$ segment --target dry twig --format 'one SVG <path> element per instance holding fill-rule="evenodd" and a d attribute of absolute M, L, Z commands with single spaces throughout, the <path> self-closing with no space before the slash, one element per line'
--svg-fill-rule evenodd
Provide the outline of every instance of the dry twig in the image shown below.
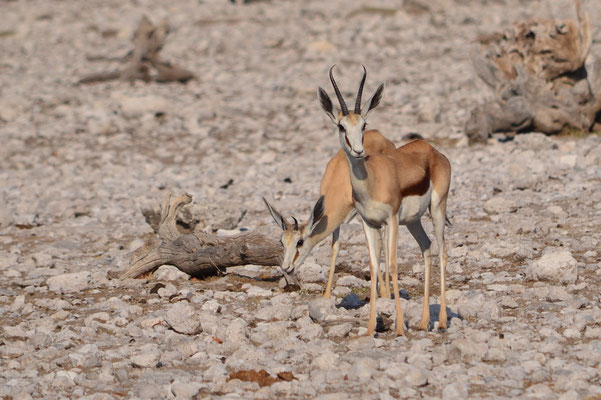
<path fill-rule="evenodd" d="M 158 26 L 153 25 L 148 18 L 144 15 L 134 34 L 133 39 L 134 49 L 121 59 L 129 61 L 127 65 L 124 69 L 109 72 L 92 74 L 81 79 L 77 84 L 86 84 L 117 79 L 132 81 L 139 79 L 144 81 L 169 82 L 174 81 L 185 82 L 195 77 L 191 72 L 177 65 L 161 59 L 159 54 L 165 43 L 169 30 L 166 22 L 164 21 Z M 92 56 L 87 59 L 100 59 L 103 57 L 96 57 Z"/>

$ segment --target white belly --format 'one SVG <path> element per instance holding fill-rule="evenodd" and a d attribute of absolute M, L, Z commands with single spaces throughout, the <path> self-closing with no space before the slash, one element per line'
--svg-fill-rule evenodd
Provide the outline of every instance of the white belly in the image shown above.
<path fill-rule="evenodd" d="M 378 228 L 386 223 L 387 219 L 391 215 L 392 211 L 391 205 L 370 200 L 365 203 L 356 202 L 355 207 L 357 211 L 361 216 L 368 224 Z"/>
<path fill-rule="evenodd" d="M 423 196 L 410 196 L 403 198 L 398 213 L 398 220 L 399 224 L 406 225 L 420 219 L 427 209 L 431 201 L 432 189 L 431 183 L 428 190 Z"/>

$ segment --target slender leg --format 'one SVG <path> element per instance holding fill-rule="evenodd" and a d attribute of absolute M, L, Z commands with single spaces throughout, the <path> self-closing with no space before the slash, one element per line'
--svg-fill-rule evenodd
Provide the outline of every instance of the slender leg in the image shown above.
<path fill-rule="evenodd" d="M 385 261 L 385 280 L 384 278 L 385 284 L 385 296 L 382 296 L 389 299 L 391 298 L 390 287 L 390 277 L 391 279 L 390 270 L 390 265 L 389 263 Z M 385 227 L 380 230 L 380 232 L 383 237 L 382 241 L 383 240 L 387 247 L 388 243 L 388 229 Z M 386 257 L 386 251 L 385 253 L 385 259 Z"/>
<path fill-rule="evenodd" d="M 445 278 L 447 261 L 446 246 L 444 236 L 446 205 L 446 197 L 436 207 L 432 207 L 431 212 L 435 235 L 439 246 L 440 268 L 440 302 L 439 325 L 439 329 L 447 329 L 447 318 L 445 296 L 446 276 Z"/>
<path fill-rule="evenodd" d="M 383 239 L 382 236 L 385 232 L 385 229 L 379 230 L 377 245 L 378 243 L 377 250 L 377 255 L 378 265 L 377 272 L 379 288 L 381 298 L 390 298 L 391 292 L 390 294 L 390 288 L 388 275 L 386 270 L 386 283 L 383 278 L 382 273 L 380 268 L 381 262 L 381 258 L 382 250 L 384 249 L 383 244 L 386 240 L 385 235 Z"/>
<path fill-rule="evenodd" d="M 388 233 L 387 236 L 388 241 L 387 248 L 387 264 L 390 264 L 390 268 L 392 276 L 392 280 L 394 295 L 396 314 L 396 321 L 395 336 L 404 336 L 404 320 L 399 296 L 398 271 L 396 257 L 397 238 L 398 228 L 397 216 L 394 213 L 389 219 L 387 226 Z"/>
<path fill-rule="evenodd" d="M 441 309 L 439 319 L 439 329 L 442 330 L 447 328 L 447 323 L 446 302 L 445 298 L 446 284 L 446 271 L 447 257 L 446 250 L 447 252 L 446 243 L 442 243 L 444 244 L 440 247 L 441 256 L 440 257 L 441 278 L 440 276 L 441 284 L 441 292 L 440 296 L 441 300 Z"/>
<path fill-rule="evenodd" d="M 339 253 L 340 245 L 339 238 L 340 228 L 336 228 L 332 235 L 332 243 L 331 264 L 327 283 L 325 291 L 323 297 L 327 298 L 331 298 L 331 290 L 332 286 L 336 262 L 337 257 Z"/>
<path fill-rule="evenodd" d="M 421 330 L 428 330 L 430 321 L 429 302 L 429 297 L 431 266 L 431 255 L 430 251 L 431 243 L 421 224 L 420 220 L 407 225 L 408 230 L 417 242 L 423 255 L 425 265 L 424 288 L 424 301 L 421 321 L 418 327 Z"/>
<path fill-rule="evenodd" d="M 373 336 L 375 332 L 376 322 L 376 312 L 375 307 L 377 294 L 376 291 L 376 286 L 377 282 L 376 278 L 378 266 L 377 253 L 377 240 L 379 233 L 377 229 L 369 227 L 363 220 L 363 226 L 367 241 L 370 260 L 371 287 L 370 294 L 370 311 L 367 335 L 369 336 Z"/>

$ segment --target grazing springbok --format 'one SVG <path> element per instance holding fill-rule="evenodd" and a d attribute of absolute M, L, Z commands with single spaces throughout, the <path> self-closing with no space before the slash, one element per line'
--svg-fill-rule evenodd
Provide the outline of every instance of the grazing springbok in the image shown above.
<path fill-rule="evenodd" d="M 424 140 L 416 140 L 391 152 L 367 155 L 364 144 L 367 113 L 379 105 L 385 84 L 380 85 L 365 106 L 361 108 L 361 97 L 367 74 L 364 66 L 353 113 L 349 111 L 334 79 L 332 66 L 328 74 L 340 106 L 340 111 L 336 114 L 331 100 L 325 90 L 319 87 L 318 94 L 322 108 L 338 129 L 340 144 L 349 166 L 353 200 L 357 211 L 361 216 L 369 250 L 371 279 L 370 310 L 367 335 L 374 335 L 376 323 L 376 272 L 378 268 L 377 242 L 380 228 L 386 229 L 385 258 L 387 269 L 391 271 L 395 302 L 396 318 L 395 335 L 404 335 L 404 323 L 399 296 L 397 263 L 396 256 L 398 224 L 404 224 L 418 243 L 423 255 L 425 264 L 424 303 L 419 329 L 427 330 L 429 326 L 429 285 L 431 264 L 430 249 L 431 243 L 421 224 L 421 217 L 429 207 L 439 248 L 441 276 L 439 329 L 446 329 L 447 323 L 445 291 L 446 247 L 444 236 L 447 197 L 450 185 L 451 169 L 448 159 Z"/>
<path fill-rule="evenodd" d="M 332 244 L 331 261 L 328 279 L 323 297 L 330 298 L 336 261 L 340 247 L 339 236 L 341 224 L 349 222 L 356 214 L 352 197 L 352 189 L 350 181 L 350 172 L 344 152 L 341 148 L 336 155 L 329 161 L 322 178 L 320 188 L 320 196 L 307 223 L 301 224 L 293 217 L 293 223 L 288 222 L 267 200 L 263 199 L 275 222 L 283 230 L 281 242 L 284 247 L 284 254 L 281 268 L 287 278 L 296 281 L 294 277 L 298 267 L 302 264 L 313 248 L 332 233 Z M 369 130 L 364 133 L 364 147 L 367 154 L 383 153 L 397 150 L 394 144 L 376 130 Z M 390 298 L 389 274 L 387 273 L 385 282 L 382 278 L 378 268 L 378 277 L 380 284 L 380 296 L 386 298 Z"/>

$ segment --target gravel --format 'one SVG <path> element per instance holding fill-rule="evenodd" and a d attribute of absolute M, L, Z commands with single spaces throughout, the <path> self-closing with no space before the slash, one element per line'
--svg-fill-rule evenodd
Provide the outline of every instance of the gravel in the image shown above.
<path fill-rule="evenodd" d="M 2 2 L 0 85 L 0 319 L 0 398 L 48 398 L 260 398 L 379 399 L 402 398 L 563 398 L 600 398 L 598 358 L 601 351 L 601 251 L 601 138 L 597 135 L 547 137 L 538 133 L 517 134 L 513 140 L 468 147 L 463 128 L 472 107 L 493 97 L 488 87 L 476 77 L 468 57 L 478 35 L 503 31 L 516 19 L 573 15 L 569 1 L 404 1 L 367 6 L 359 1 L 250 2 L 202 1 L 86 2 L 85 11 L 74 1 Z M 293 291 L 277 283 L 281 276 L 277 268 L 250 266 L 230 268 L 223 275 L 193 278 L 166 264 L 142 279 L 116 279 L 129 265 L 131 254 L 153 235 L 140 210 L 159 204 L 167 192 L 193 194 L 193 211 L 183 212 L 186 228 L 229 235 L 244 229 L 280 237 L 260 197 L 267 197 L 286 216 L 306 220 L 319 194 L 319 181 L 328 160 L 340 149 L 335 129 L 320 109 L 315 93 L 318 85 L 332 93 L 326 71 L 335 62 L 342 91 L 350 102 L 364 63 L 368 71 L 365 98 L 383 81 L 387 82 L 382 104 L 369 114 L 369 124 L 398 144 L 409 132 L 419 132 L 449 158 L 454 172 L 447 210 L 452 225 L 446 229 L 448 256 L 446 304 L 449 323 L 446 332 L 436 330 L 440 308 L 438 246 L 434 243 L 430 304 L 431 332 L 417 331 L 423 305 L 423 262 L 418 247 L 405 228 L 399 230 L 398 260 L 407 337 L 394 338 L 394 303 L 388 299 L 377 299 L 380 333 L 367 338 L 368 255 L 361 226 L 356 219 L 341 228 L 341 247 L 331 300 L 321 298 L 330 264 L 330 239 L 316 247 L 301 270 L 302 290 Z M 144 13 L 156 23 L 166 17 L 172 27 L 162 55 L 197 74 L 198 79 L 182 84 L 108 82 L 77 86 L 77 80 L 88 73 L 114 70 L 130 49 L 132 32 Z M 232 372 L 266 370 L 270 384 L 229 378 Z M 585 1 L 591 16 L 601 15 L 601 2 Z M 591 18 L 593 37 L 601 31 L 601 19 Z M 590 51 L 599 57 L 601 44 L 595 40 Z M 424 218 L 424 228 L 433 238 L 431 222 Z M 335 307 L 351 298 L 353 307 Z"/>

